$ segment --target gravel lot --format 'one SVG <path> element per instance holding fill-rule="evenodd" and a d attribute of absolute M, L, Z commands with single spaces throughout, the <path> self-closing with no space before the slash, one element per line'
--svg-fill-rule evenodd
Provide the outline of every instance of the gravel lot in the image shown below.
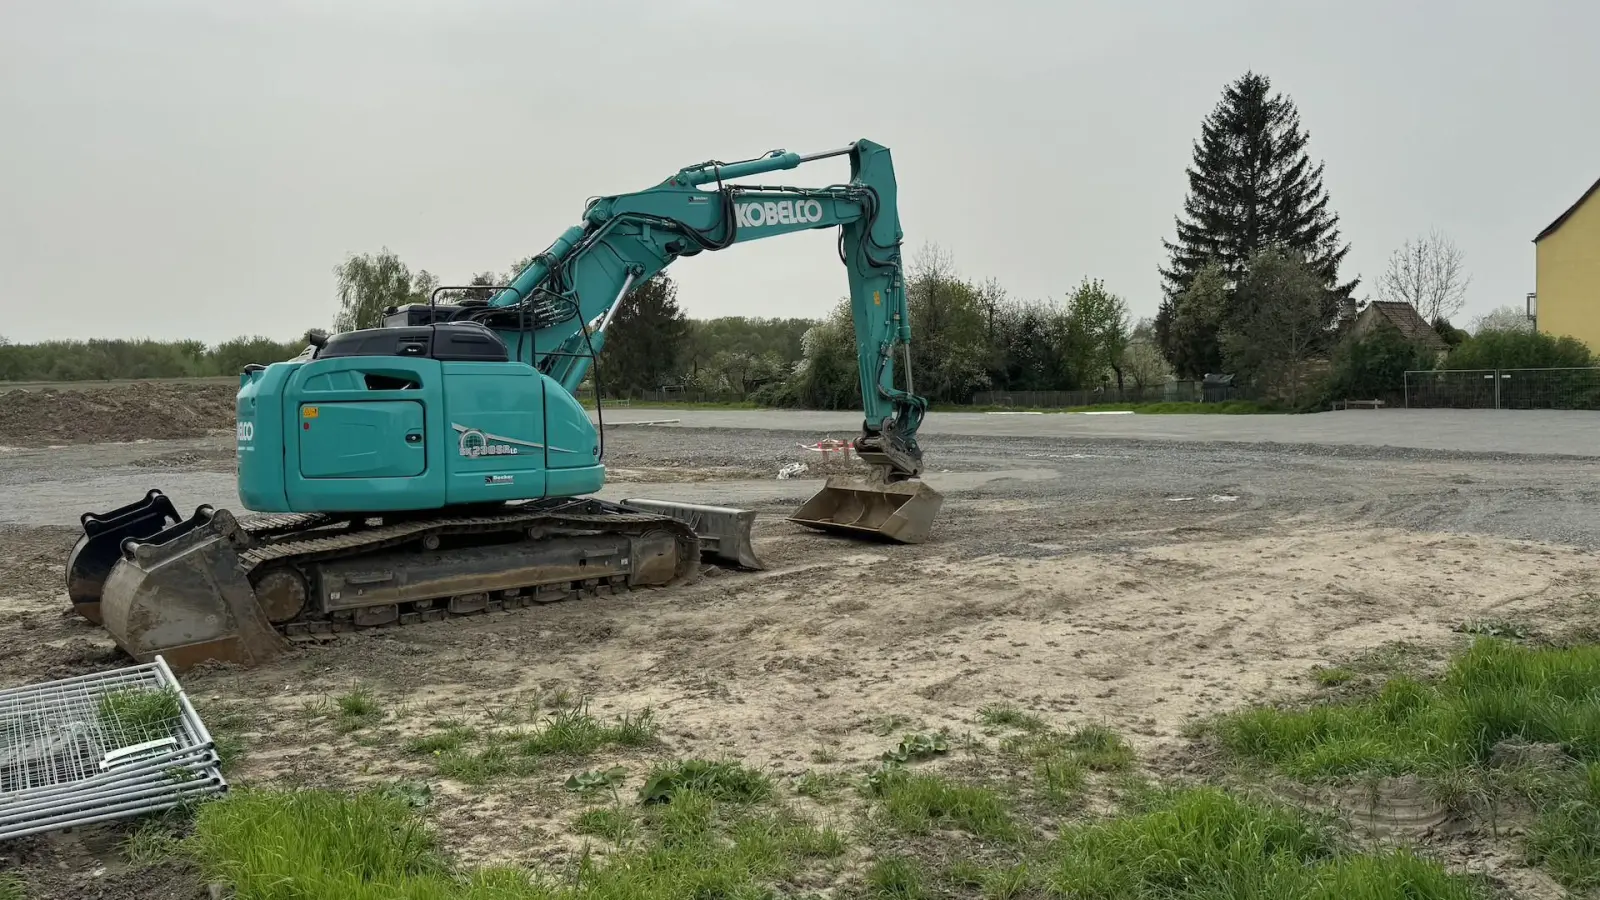
<path fill-rule="evenodd" d="M 1305 690 L 1310 666 L 1333 664 L 1398 640 L 1445 646 L 1465 619 L 1491 616 L 1558 631 L 1597 589 L 1590 555 L 1600 543 L 1600 426 L 1585 414 L 1358 412 L 1295 417 L 929 416 L 926 445 L 930 482 L 947 496 L 933 539 L 914 548 L 854 543 L 812 533 L 783 518 L 819 485 L 817 478 L 776 479 L 780 466 L 819 458 L 798 444 L 852 434 L 851 414 L 649 411 L 611 410 L 607 423 L 676 418 L 677 424 L 608 427 L 607 456 L 617 475 L 606 496 L 650 496 L 755 507 L 766 572 L 726 574 L 684 589 L 565 604 L 433 628 L 415 626 L 341 638 L 261 669 L 194 671 L 184 684 L 216 707 L 251 711 L 241 782 L 348 784 L 413 774 L 389 742 L 307 730 L 302 710 L 360 680 L 387 703 L 422 709 L 416 723 L 396 720 L 400 734 L 431 718 L 475 722 L 526 693 L 565 688 L 590 696 L 597 712 L 654 707 L 672 755 L 733 756 L 781 775 L 799 774 L 821 749 L 843 769 L 873 760 L 884 747 L 874 723 L 892 715 L 923 729 L 971 730 L 980 706 L 1004 700 L 1064 725 L 1100 721 L 1127 735 L 1156 771 L 1184 764 L 1185 728 L 1199 716 Z M 204 502 L 235 507 L 229 437 L 7 450 L 0 457 L 0 528 L 13 554 L 0 568 L 1 686 L 122 664 L 98 629 L 63 615 L 62 565 L 81 511 L 110 509 L 159 486 L 185 508 Z M 570 809 L 547 792 L 479 794 L 442 788 L 432 815 L 469 860 L 560 861 Z M 22 860 L 28 872 L 83 869 L 51 880 L 46 896 L 136 897 L 137 879 L 90 839 L 35 845 Z M 1521 870 L 1503 854 L 1486 863 L 1513 881 Z"/>

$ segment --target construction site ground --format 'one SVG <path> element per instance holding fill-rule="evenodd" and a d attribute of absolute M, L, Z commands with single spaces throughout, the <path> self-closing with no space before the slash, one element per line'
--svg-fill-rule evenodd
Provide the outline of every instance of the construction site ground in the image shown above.
<path fill-rule="evenodd" d="M 1588 414 L 1394 410 L 1249 417 L 931 415 L 924 436 L 929 481 L 947 497 L 930 541 L 916 547 L 847 542 L 784 521 L 829 472 L 851 466 L 801 446 L 853 434 L 853 414 L 606 410 L 605 453 L 614 477 L 602 496 L 673 499 L 757 508 L 756 545 L 769 568 L 761 573 L 711 572 L 696 585 L 338 637 L 256 670 L 204 667 L 181 678 L 209 721 L 244 748 L 229 774 L 235 785 L 346 787 L 418 778 L 432 786 L 427 814 L 465 864 L 565 865 L 585 842 L 570 826 L 581 804 L 560 786 L 573 772 L 624 764 L 633 788 L 653 758 L 735 759 L 786 784 L 809 775 L 861 772 L 906 731 L 986 737 L 980 710 L 1010 706 L 1064 729 L 1102 724 L 1130 741 L 1146 774 L 1179 778 L 1205 765 L 1190 728 L 1206 716 L 1314 691 L 1312 673 L 1400 645 L 1444 652 L 1464 642 L 1463 622 L 1494 621 L 1551 634 L 1596 611 L 1595 549 L 1600 537 L 1600 420 Z M 228 385 L 159 386 L 49 404 L 46 392 L 0 415 L 0 686 L 7 687 L 127 664 L 100 629 L 68 615 L 61 569 L 81 513 L 117 507 L 158 486 L 185 509 L 204 503 L 235 508 L 231 406 L 210 395 Z M 661 731 L 651 751 L 614 749 L 477 788 L 447 776 L 403 745 L 449 722 L 465 728 L 535 727 L 542 714 L 580 699 L 602 721 L 648 709 Z M 119 847 L 128 830 L 104 827 L 0 848 L 0 858 L 42 897 L 205 896 L 191 871 L 130 866 Z M 1486 872 L 1520 896 L 1562 896 L 1550 881 L 1496 841 L 1455 841 L 1419 833 L 1460 870 Z M 359 694 L 377 711 L 341 717 L 337 699 Z M 795 461 L 812 467 L 793 479 L 776 475 Z"/>

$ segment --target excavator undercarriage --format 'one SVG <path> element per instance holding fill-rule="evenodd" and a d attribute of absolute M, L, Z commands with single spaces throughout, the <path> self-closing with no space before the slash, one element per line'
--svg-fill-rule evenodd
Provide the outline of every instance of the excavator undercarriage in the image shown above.
<path fill-rule="evenodd" d="M 84 514 L 84 533 L 68 558 L 67 583 L 75 610 L 104 626 L 122 649 L 143 663 L 159 654 L 179 670 L 207 660 L 257 665 L 286 651 L 292 641 L 365 628 L 422 623 L 641 587 L 668 587 L 695 580 L 704 560 L 742 568 L 763 568 L 750 540 L 753 511 L 651 501 L 608 502 L 595 499 L 550 499 L 430 513 L 351 517 L 309 514 L 235 515 L 205 505 L 183 520 L 167 496 L 153 489 L 141 500 L 102 515 Z"/>

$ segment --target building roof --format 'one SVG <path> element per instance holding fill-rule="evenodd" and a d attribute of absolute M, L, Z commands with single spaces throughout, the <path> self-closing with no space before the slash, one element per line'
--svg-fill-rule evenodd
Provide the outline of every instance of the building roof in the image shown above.
<path fill-rule="evenodd" d="M 1534 242 L 1538 242 L 1556 231 L 1593 195 L 1600 190 L 1600 180 L 1596 180 L 1579 198 L 1556 219 L 1534 238 Z"/>
<path fill-rule="evenodd" d="M 1448 346 L 1440 335 L 1419 313 L 1411 303 L 1390 301 L 1372 301 L 1363 312 L 1379 317 L 1391 324 L 1406 338 L 1434 349 L 1446 349 Z"/>

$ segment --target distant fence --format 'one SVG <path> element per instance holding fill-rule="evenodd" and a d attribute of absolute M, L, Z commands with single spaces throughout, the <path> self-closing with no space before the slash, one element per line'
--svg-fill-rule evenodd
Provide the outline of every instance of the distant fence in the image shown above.
<path fill-rule="evenodd" d="M 1501 369 L 1410 371 L 1405 373 L 1404 402 L 1407 408 L 1520 409 L 1553 409 L 1600 410 L 1600 367 L 1579 368 Z"/>
<path fill-rule="evenodd" d="M 1237 388 L 1230 384 L 1209 384 L 1198 381 L 1178 381 L 1144 388 L 1131 387 L 1084 391 L 997 391 L 979 392 L 972 397 L 971 404 L 977 406 L 1041 408 L 1061 408 L 1113 404 L 1126 404 L 1164 402 L 1219 402 L 1245 398 Z"/>

